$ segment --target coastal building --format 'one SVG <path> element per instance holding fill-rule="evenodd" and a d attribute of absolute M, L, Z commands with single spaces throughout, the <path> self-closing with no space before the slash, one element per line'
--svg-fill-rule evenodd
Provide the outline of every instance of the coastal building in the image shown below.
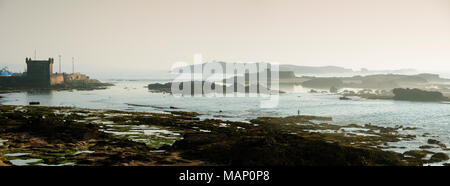
<path fill-rule="evenodd" d="M 26 58 L 27 69 L 26 78 L 30 85 L 42 87 L 43 86 L 49 86 L 61 84 L 72 81 L 81 80 L 87 80 L 90 78 L 84 74 L 78 73 L 67 74 L 65 73 L 53 73 L 53 69 L 54 59 L 50 58 L 47 60 L 33 60 L 30 58 Z"/>
<path fill-rule="evenodd" d="M 12 73 L 4 69 L 1 70 L 0 83 L 0 88 L 10 88 L 14 87 L 29 88 L 47 88 L 51 86 L 57 85 L 68 86 L 63 84 L 77 83 L 77 85 L 86 85 L 90 81 L 89 77 L 83 74 L 79 73 L 73 73 L 69 74 L 65 73 L 53 73 L 53 69 L 54 59 L 49 57 L 48 60 L 35 60 L 30 58 L 26 58 L 27 70 L 23 73 Z"/>
<path fill-rule="evenodd" d="M 49 60 L 33 60 L 30 58 L 26 58 L 27 70 L 27 76 L 28 81 L 31 85 L 38 86 L 48 86 L 52 85 L 61 84 L 64 82 L 64 76 L 61 74 L 53 74 L 53 67 L 54 59 L 52 58 L 47 59 Z"/>
<path fill-rule="evenodd" d="M 89 78 L 89 76 L 87 76 L 84 74 L 78 73 L 80 72 L 76 72 L 71 74 L 65 74 L 64 72 L 63 77 L 64 75 L 63 81 L 66 82 L 78 80 L 88 80 Z"/>

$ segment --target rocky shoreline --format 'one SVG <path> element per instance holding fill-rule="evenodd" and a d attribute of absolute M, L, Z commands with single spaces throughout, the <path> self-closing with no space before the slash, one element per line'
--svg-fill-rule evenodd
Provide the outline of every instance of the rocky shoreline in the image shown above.
<path fill-rule="evenodd" d="M 390 91 L 384 90 L 378 90 L 366 89 L 358 91 L 359 92 L 353 91 L 345 90 L 345 87 L 343 91 L 320 91 L 313 89 L 310 90 L 309 93 L 317 93 L 330 94 L 328 93 L 334 94 L 341 95 L 340 100 L 351 100 L 356 97 L 365 99 L 374 100 L 389 100 L 402 101 L 423 102 L 445 103 L 450 101 L 450 97 L 449 96 L 438 91 L 430 91 L 418 89 L 400 88 L 396 88 Z"/>
<path fill-rule="evenodd" d="M 217 120 L 200 120 L 197 113 L 192 112 L 170 111 L 164 114 L 159 113 L 131 112 L 85 109 L 65 107 L 0 106 L 0 165 L 14 165 L 67 166 L 71 165 L 82 166 L 169 166 L 189 165 L 200 166 L 214 165 L 225 166 L 402 166 L 419 166 L 424 164 L 448 160 L 447 154 L 430 152 L 424 149 L 406 152 L 402 154 L 390 151 L 393 147 L 389 143 L 404 140 L 412 140 L 416 136 L 401 134 L 399 130 L 416 130 L 412 128 L 407 128 L 400 126 L 393 128 L 370 125 L 349 125 L 345 126 L 326 124 L 333 118 L 309 116 L 295 116 L 279 118 L 273 117 L 258 118 L 247 122 L 236 122 Z M 439 142 L 434 140 L 430 146 Z"/>
<path fill-rule="evenodd" d="M 37 91 L 55 91 L 76 90 L 98 90 L 105 89 L 111 86 L 115 85 L 111 83 L 105 83 L 95 80 L 89 80 L 91 81 L 87 83 L 85 82 L 80 83 L 78 82 L 74 82 L 57 85 L 46 87 L 1 87 L 0 94 L 11 93 Z"/>

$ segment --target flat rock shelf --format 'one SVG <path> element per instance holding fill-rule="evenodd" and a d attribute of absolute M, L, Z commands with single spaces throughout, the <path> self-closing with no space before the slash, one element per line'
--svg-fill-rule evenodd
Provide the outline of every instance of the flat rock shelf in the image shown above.
<path fill-rule="evenodd" d="M 199 120 L 199 114 L 194 112 L 149 113 L 145 112 L 130 112 L 107 110 L 84 109 L 67 107 L 19 106 L 0 106 L 0 165 L 7 166 L 117 166 L 142 166 L 183 165 L 258 166 L 302 166 L 306 165 L 319 166 L 323 165 L 332 166 L 419 166 L 448 160 L 448 156 L 444 153 L 428 151 L 424 148 L 402 153 L 393 152 L 390 149 L 403 147 L 388 145 L 396 142 L 412 140 L 417 136 L 404 134 L 398 131 L 413 130 L 416 128 L 394 127 L 384 127 L 372 125 L 361 125 L 353 124 L 344 126 L 328 124 L 333 118 L 310 116 L 268 117 L 257 118 L 246 122 L 225 121 L 214 119 Z M 429 148 L 440 148 L 444 151 L 449 150 L 437 141 L 430 140 Z"/>

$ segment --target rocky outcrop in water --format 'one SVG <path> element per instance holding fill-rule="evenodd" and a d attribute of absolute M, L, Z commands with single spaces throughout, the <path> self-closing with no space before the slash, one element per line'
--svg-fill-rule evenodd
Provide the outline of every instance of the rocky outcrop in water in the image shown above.
<path fill-rule="evenodd" d="M 418 89 L 407 89 L 397 88 L 393 90 L 394 95 L 393 99 L 396 100 L 416 101 L 434 102 L 445 101 L 449 101 L 449 98 L 443 96 L 443 94 L 439 92 L 433 91 L 426 91 Z"/>
<path fill-rule="evenodd" d="M 285 93 L 281 91 L 270 90 L 266 87 L 260 84 L 244 85 L 238 83 L 234 83 L 234 86 L 227 86 L 218 84 L 213 82 L 199 81 L 191 81 L 187 82 L 179 82 L 179 88 L 180 92 L 185 93 L 183 90 L 185 84 L 190 85 L 190 93 L 187 95 L 203 94 L 216 93 L 220 93 L 224 94 L 232 92 L 233 93 L 262 93 L 266 94 L 277 93 Z M 165 93 L 172 93 L 172 82 L 168 82 L 163 84 L 159 83 L 150 84 L 147 86 L 148 90 L 152 92 Z M 208 90 L 203 87 L 210 86 L 210 89 Z M 195 89 L 196 87 L 200 87 L 199 90 Z"/>

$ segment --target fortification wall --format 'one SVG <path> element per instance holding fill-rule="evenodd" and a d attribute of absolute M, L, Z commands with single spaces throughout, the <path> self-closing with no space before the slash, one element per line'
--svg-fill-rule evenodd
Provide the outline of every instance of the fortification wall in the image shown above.
<path fill-rule="evenodd" d="M 51 76 L 50 79 L 50 85 L 55 85 L 64 83 L 64 76 L 61 74 L 55 74 Z"/>
<path fill-rule="evenodd" d="M 71 74 L 66 74 L 64 77 L 64 81 L 69 82 L 67 81 L 83 80 L 88 80 L 89 78 L 89 77 L 83 74 L 79 73 L 75 73 Z"/>

